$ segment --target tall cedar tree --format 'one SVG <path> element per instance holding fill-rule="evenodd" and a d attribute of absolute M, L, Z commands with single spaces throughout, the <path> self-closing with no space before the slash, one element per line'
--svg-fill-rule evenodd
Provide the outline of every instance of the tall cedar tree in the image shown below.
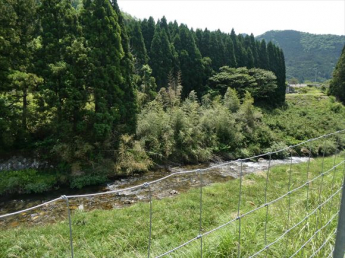
<path fill-rule="evenodd" d="M 44 83 L 41 89 L 41 105 L 47 107 L 48 112 L 53 112 L 54 120 L 50 128 L 57 138 L 65 138 L 67 142 L 78 132 L 77 125 L 82 119 L 83 115 L 79 114 L 85 106 L 88 96 L 84 86 L 86 72 L 83 68 L 87 66 L 87 60 L 85 60 L 87 51 L 80 37 L 81 32 L 76 11 L 72 6 L 69 0 L 43 0 L 39 10 L 41 21 L 41 40 L 42 48 L 38 51 L 37 64 L 37 73 L 44 78 Z"/>
<path fill-rule="evenodd" d="M 141 30 L 140 24 L 136 21 L 133 28 L 133 30 L 130 34 L 130 42 L 131 50 L 135 60 L 135 67 L 136 73 L 139 73 L 143 65 L 148 64 L 148 57 L 143 37 Z"/>
<path fill-rule="evenodd" d="M 120 35 L 121 37 L 121 41 L 124 53 L 124 55 L 120 63 L 120 69 L 122 76 L 123 80 L 121 86 L 124 92 L 122 105 L 120 111 L 121 116 L 120 125 L 118 133 L 135 133 L 136 129 L 138 106 L 136 101 L 135 88 L 134 90 L 135 85 L 133 81 L 133 58 L 130 52 L 130 42 L 125 23 L 119 7 L 116 0 L 111 0 L 112 5 L 118 17 L 118 22 L 120 26 L 121 31 Z"/>
<path fill-rule="evenodd" d="M 181 24 L 179 30 L 179 34 L 176 40 L 175 46 L 178 53 L 180 65 L 180 69 L 182 74 L 182 84 L 184 87 L 182 96 L 187 97 L 189 93 L 193 90 L 200 94 L 203 92 L 202 85 L 202 74 L 203 70 L 202 63 L 202 58 L 200 52 L 196 46 L 194 39 L 192 34 L 186 25 Z"/>
<path fill-rule="evenodd" d="M 33 56 L 34 46 L 33 42 L 35 35 L 37 22 L 36 15 L 37 8 L 36 1 L 32 0 L 25 1 L 23 0 L 5 0 L 0 3 L 0 82 L 1 80 L 0 90 L 0 125 L 1 132 L 0 139 L 0 149 L 5 146 L 10 147 L 22 148 L 29 140 L 28 122 L 29 116 L 28 106 L 29 102 L 28 97 L 30 93 L 34 92 L 40 80 L 33 72 Z"/>
<path fill-rule="evenodd" d="M 174 70 L 175 61 L 174 50 L 168 39 L 168 37 L 165 29 L 160 29 L 158 26 L 155 31 L 154 37 L 152 41 L 150 54 L 150 66 L 153 72 L 152 74 L 156 79 L 158 89 L 168 86 L 168 78 L 169 74 L 173 72 Z"/>
<path fill-rule="evenodd" d="M 154 36 L 155 28 L 155 22 L 153 18 L 154 17 L 149 17 L 149 19 L 144 19 L 141 23 L 141 27 L 142 33 L 144 40 L 146 49 L 149 56 L 150 56 L 150 54 L 151 44 Z"/>
<path fill-rule="evenodd" d="M 118 7 L 116 2 L 111 3 L 107 0 L 84 0 L 84 8 L 81 12 L 81 19 L 83 27 L 83 33 L 88 43 L 90 49 L 89 60 L 91 72 L 88 81 L 88 87 L 93 93 L 94 108 L 91 121 L 93 136 L 93 141 L 105 143 L 114 143 L 118 142 L 121 132 L 132 131 L 135 126 L 136 106 L 133 86 L 131 78 L 132 70 L 131 57 L 129 51 L 129 42 L 126 34 L 122 17 L 119 14 Z M 127 120 L 127 125 L 124 124 Z"/>
<path fill-rule="evenodd" d="M 330 85 L 329 92 L 330 94 L 334 96 L 343 103 L 345 104 L 345 46 L 344 46 L 340 57 L 333 73 L 333 78 Z"/>

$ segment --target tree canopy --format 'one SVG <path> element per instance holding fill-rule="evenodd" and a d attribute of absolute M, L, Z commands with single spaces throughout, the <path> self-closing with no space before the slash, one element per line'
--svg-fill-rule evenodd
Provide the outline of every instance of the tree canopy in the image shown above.
<path fill-rule="evenodd" d="M 329 92 L 330 94 L 335 96 L 338 99 L 345 104 L 345 46 L 344 46 L 340 57 L 333 73 L 333 78 L 330 85 Z"/>

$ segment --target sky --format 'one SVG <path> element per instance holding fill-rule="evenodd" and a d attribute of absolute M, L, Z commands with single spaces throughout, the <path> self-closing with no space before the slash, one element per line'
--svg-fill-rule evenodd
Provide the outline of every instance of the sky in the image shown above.
<path fill-rule="evenodd" d="M 260 35 L 269 30 L 295 30 L 317 34 L 326 34 L 345 35 L 345 0 L 256 0 L 155 0 L 117 0 L 121 10 L 141 19 L 147 18 L 151 16 L 156 20 L 165 15 L 168 21 L 172 21 L 177 20 L 177 22 L 186 24 L 191 28 L 197 29 L 197 28 L 213 30 L 219 29 L 224 32 L 230 32 L 233 27 L 236 33 L 252 33 L 256 36 Z"/>

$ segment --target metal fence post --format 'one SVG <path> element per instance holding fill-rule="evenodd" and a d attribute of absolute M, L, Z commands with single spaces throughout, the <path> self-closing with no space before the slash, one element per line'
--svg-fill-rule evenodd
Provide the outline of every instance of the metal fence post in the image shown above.
<path fill-rule="evenodd" d="M 342 193 L 341 204 L 339 214 L 339 215 L 336 238 L 335 246 L 333 256 L 333 258 L 344 258 L 345 248 L 345 189 L 345 178 L 344 176 Z M 344 166 L 344 173 L 345 171 L 345 164 Z"/>

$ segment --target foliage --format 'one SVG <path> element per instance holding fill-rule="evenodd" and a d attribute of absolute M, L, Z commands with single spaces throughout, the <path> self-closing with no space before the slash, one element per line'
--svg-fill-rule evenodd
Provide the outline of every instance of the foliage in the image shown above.
<path fill-rule="evenodd" d="M 247 156 L 259 152 L 264 146 L 268 147 L 271 142 L 272 136 L 267 128 L 261 122 L 262 116 L 261 112 L 254 107 L 251 95 L 247 92 L 241 105 L 236 91 L 229 88 L 223 98 L 219 96 L 212 98 L 209 96 L 204 96 L 202 103 L 199 103 L 196 94 L 192 91 L 187 99 L 181 101 L 181 87 L 176 89 L 170 88 L 161 90 L 154 101 L 150 102 L 142 111 L 138 117 L 138 123 L 137 136 L 140 140 L 148 154 L 153 153 L 162 160 L 171 160 L 181 162 L 200 162 L 209 160 L 215 154 L 219 154 L 234 158 L 243 156 L 242 149 L 248 148 Z M 264 131 L 268 131 L 265 137 L 261 135 Z"/>
<path fill-rule="evenodd" d="M 216 74 L 210 78 L 210 82 L 214 89 L 218 89 L 223 96 L 228 87 L 235 89 L 242 98 L 247 90 L 254 98 L 259 100 L 266 99 L 275 91 L 277 87 L 276 80 L 277 78 L 272 72 L 261 69 L 256 68 L 248 69 L 244 67 L 240 68 L 230 68 L 226 66 L 220 68 L 220 72 Z"/>
<path fill-rule="evenodd" d="M 315 75 L 316 77 L 316 81 L 320 82 L 330 79 L 332 76 L 332 71 L 339 57 L 345 41 L 345 36 L 329 35 L 319 35 L 289 30 L 283 31 L 269 31 L 255 38 L 259 40 L 265 39 L 267 42 L 271 41 L 282 49 L 285 55 L 287 68 L 286 69 L 287 79 L 296 78 L 301 82 L 308 80 L 315 81 Z"/>
<path fill-rule="evenodd" d="M 267 256 L 272 257 L 290 256 L 310 238 L 314 235 L 315 231 L 328 222 L 333 214 L 337 214 L 341 197 L 338 193 L 322 208 L 322 214 L 317 207 L 325 201 L 342 186 L 343 176 L 342 168 L 325 174 L 322 180 L 316 180 L 309 185 L 270 205 L 267 213 L 265 208 L 260 209 L 241 219 L 241 256 L 248 257 L 268 245 L 264 240 L 266 234 L 268 243 L 273 242 L 286 232 L 287 211 L 290 203 L 289 227 L 295 226 L 286 239 L 280 239 L 267 250 Z M 75 257 L 105 257 L 110 255 L 114 257 L 146 257 L 148 248 L 148 231 L 150 203 L 142 202 L 121 209 L 82 211 L 72 211 L 72 221 Z M 173 197 L 163 199 L 153 198 L 151 256 L 157 256 L 195 237 L 199 232 L 199 222 L 200 190 L 196 188 Z M 265 204 L 266 200 L 271 201 L 287 193 L 290 181 L 292 188 L 297 188 L 307 181 L 320 175 L 320 168 L 324 162 L 324 172 L 343 160 L 339 156 L 336 160 L 331 156 L 322 162 L 322 158 L 312 160 L 309 167 L 307 163 L 292 166 L 292 179 L 289 178 L 290 165 L 272 167 L 268 175 L 265 171 L 255 174 L 245 174 L 242 179 L 241 213 L 244 214 Z M 66 244 L 69 238 L 68 218 L 59 222 L 45 225 L 31 226 L 22 225 L 15 228 L 0 231 L 0 256 L 35 256 L 66 257 L 70 255 L 70 246 Z M 217 183 L 203 187 L 203 207 L 202 228 L 205 233 L 237 218 L 238 208 L 239 178 L 222 183 Z M 222 229 L 203 237 L 203 256 L 208 257 L 235 257 L 238 253 L 238 223 L 234 221 Z M 318 237 L 305 246 L 303 253 L 307 257 L 312 256 L 328 237 L 333 237 L 337 222 L 336 218 L 318 233 Z M 177 250 L 173 253 L 173 257 L 200 257 L 200 241 L 193 241 L 185 248 Z M 320 257 L 326 257 L 332 252 L 334 239 L 331 238 L 329 243 L 320 250 Z M 308 221 L 300 222 L 305 217 L 307 208 L 310 212 L 317 211 L 309 217 Z M 192 175 L 193 180 L 198 180 L 196 175 Z M 308 179 L 305 175 L 308 170 Z"/>
<path fill-rule="evenodd" d="M 121 134 L 135 132 L 137 107 L 133 78 L 133 59 L 129 49 L 129 41 L 124 23 L 116 1 L 86 0 L 82 4 L 80 0 L 70 1 L 45 0 L 39 1 L 6 0 L 0 3 L 1 24 L 6 25 L 0 27 L 0 63 L 8 68 L 0 71 L 0 151 L 32 151 L 37 155 L 57 164 L 67 162 L 73 168 L 83 163 L 84 168 L 100 162 L 105 158 L 100 152 L 108 148 L 117 149 Z M 144 74 L 144 81 L 150 83 L 149 100 L 154 94 L 154 80 Z M 144 56 L 142 62 L 147 64 L 147 56 Z M 139 37 L 140 27 L 136 26 L 136 31 Z"/>
<path fill-rule="evenodd" d="M 135 172 L 146 172 L 152 166 L 152 162 L 145 151 L 140 144 L 140 142 L 133 140 L 133 136 L 126 135 L 122 135 L 119 147 L 117 158 L 117 162 L 115 166 L 117 173 L 127 175 L 132 174 Z"/>
<path fill-rule="evenodd" d="M 341 56 L 340 57 L 333 73 L 333 78 L 330 84 L 329 90 L 329 94 L 334 96 L 339 100 L 345 104 L 345 45 L 344 45 Z"/>
<path fill-rule="evenodd" d="M 27 170 L 13 171 L 1 171 L 0 176 L 0 194 L 17 193 L 35 193 L 42 192 L 50 190 L 57 184 L 59 176 L 55 173 L 48 173 L 43 171 L 39 171 L 34 169 L 25 169 Z"/>
<path fill-rule="evenodd" d="M 332 97 L 330 98 L 324 95 L 318 90 L 312 89 L 315 93 L 301 94 L 289 94 L 288 97 L 286 106 L 282 108 L 272 110 L 270 109 L 263 110 L 263 120 L 271 129 L 274 133 L 276 138 L 288 145 L 292 145 L 302 141 L 317 137 L 321 135 L 344 129 L 345 127 L 345 121 L 343 118 L 345 114 L 345 110 L 344 106 L 337 102 Z M 337 142 L 334 143 L 336 148 L 341 149 L 345 146 L 343 137 L 339 136 Z M 319 142 L 319 146 L 313 146 L 317 149 L 322 147 Z"/>

